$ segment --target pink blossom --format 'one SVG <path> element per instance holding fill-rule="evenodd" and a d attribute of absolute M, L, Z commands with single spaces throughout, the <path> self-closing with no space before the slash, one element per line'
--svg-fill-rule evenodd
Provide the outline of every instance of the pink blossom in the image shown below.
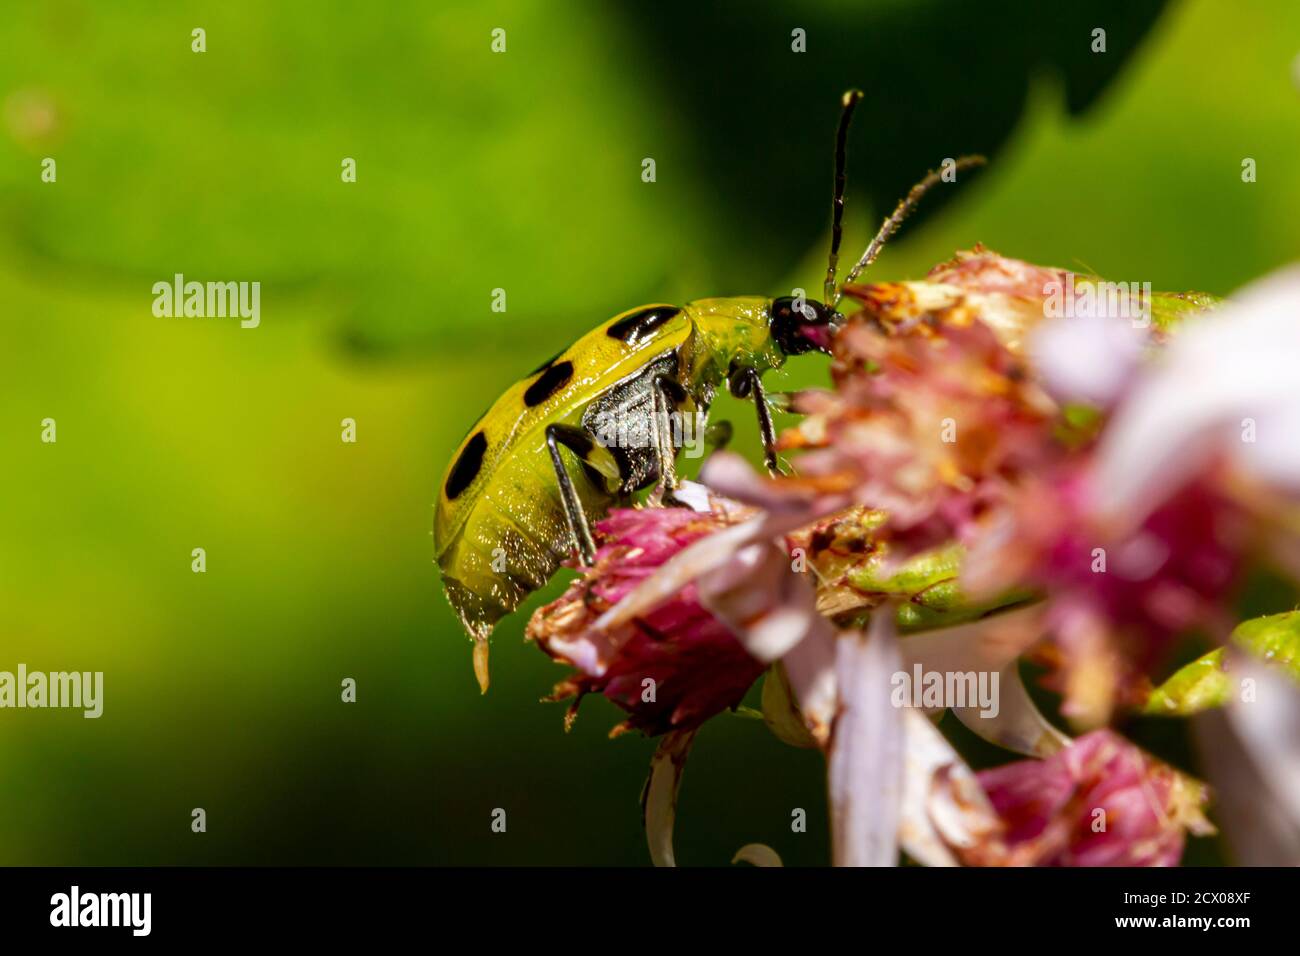
<path fill-rule="evenodd" d="M 836 476 L 853 485 L 855 502 L 887 513 L 878 535 L 896 544 L 899 557 L 958 539 L 974 537 L 985 514 L 1001 505 L 1023 475 L 1048 463 L 1056 452 L 1051 436 L 1055 406 L 1029 379 L 1027 369 L 983 322 L 970 318 L 964 325 L 938 327 L 924 321 L 886 328 L 856 317 L 838 334 L 832 371 L 836 392 L 800 395 L 795 407 L 809 417 L 781 438 L 783 448 L 804 450 L 797 463 L 801 475 L 826 478 Z"/>
<path fill-rule="evenodd" d="M 1174 866 L 1180 861 L 1186 832 L 1201 834 L 1213 831 L 1201 812 L 1207 797 L 1204 787 L 1148 755 L 1109 730 L 1098 730 L 1075 740 L 1070 746 L 1043 760 L 1018 761 L 978 773 L 978 779 L 1006 828 L 1001 838 L 970 851 L 968 862 L 988 864 L 1071 866 Z"/>
<path fill-rule="evenodd" d="M 745 513 L 734 506 L 704 513 L 682 508 L 616 509 L 595 528 L 599 546 L 594 567 L 577 580 L 560 599 L 538 611 L 528 625 L 527 636 L 555 659 L 579 669 L 556 686 L 551 699 L 577 698 L 570 710 L 570 722 L 583 695 L 601 693 L 631 716 L 613 732 L 637 729 L 652 735 L 694 728 L 721 711 L 736 706 L 766 667 L 747 652 L 731 631 L 700 604 L 696 583 L 688 582 L 674 599 L 612 630 L 594 627 L 596 619 L 687 545 L 738 520 Z"/>

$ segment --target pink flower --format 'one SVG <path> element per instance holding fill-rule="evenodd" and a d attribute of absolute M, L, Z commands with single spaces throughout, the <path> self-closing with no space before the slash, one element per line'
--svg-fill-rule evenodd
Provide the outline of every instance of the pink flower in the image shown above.
<path fill-rule="evenodd" d="M 1193 402 L 1190 424 L 1177 421 L 1179 402 L 1232 339 L 1212 326 L 1204 333 L 1124 325 L 1128 318 L 1089 313 L 1068 326 L 1043 322 L 1048 286 L 1074 282 L 1070 275 L 975 250 L 935 269 L 925 282 L 863 285 L 845 291 L 864 306 L 837 328 L 832 342 L 834 390 L 802 393 L 794 406 L 807 417 L 780 442 L 798 451 L 796 477 L 762 478 L 734 455 L 716 454 L 702 470 L 698 509 L 618 509 L 597 526 L 598 558 L 560 599 L 535 613 L 527 633 L 546 653 L 576 670 L 555 688 L 555 700 L 600 692 L 629 714 L 619 727 L 662 736 L 646 794 L 646 827 L 654 861 L 671 864 L 675 796 L 693 736 L 704 720 L 737 704 L 768 665 L 778 664 L 764 695 L 765 717 L 827 758 L 834 862 L 850 865 L 892 865 L 900 848 L 926 865 L 1174 865 L 1182 855 L 1186 832 L 1207 833 L 1205 788 L 1106 729 L 1070 741 L 1040 715 L 1018 679 L 1017 660 L 1027 652 L 1043 657 L 1077 727 L 1100 726 L 1146 679 L 1175 636 L 1194 627 L 1227 634 L 1226 599 L 1248 555 L 1248 509 L 1224 477 L 1295 478 L 1292 450 L 1275 441 L 1296 411 L 1288 361 L 1269 357 L 1271 343 L 1295 341 L 1280 319 L 1299 285 L 1278 286 L 1250 356 L 1268 372 L 1244 397 L 1222 381 Z M 884 693 L 897 669 L 917 663 L 933 671 L 987 671 L 1000 675 L 1005 692 L 996 715 L 954 706 L 955 715 L 985 739 L 1038 758 L 974 774 L 920 711 L 893 706 Z M 1008 594 L 1033 605 L 898 639 L 894 624 L 923 567 L 934 607 L 993 608 Z M 1271 440 L 1267 448 L 1239 449 L 1225 441 L 1247 420 Z M 1162 362 L 1156 344 L 1192 341 Z M 1173 462 L 1152 461 L 1143 441 L 1168 453 Z"/>
<path fill-rule="evenodd" d="M 774 482 L 758 476 L 738 457 L 719 452 L 706 467 L 710 482 L 724 493 L 743 496 L 769 509 L 762 513 L 694 485 L 678 498 L 706 496 L 698 512 L 672 508 L 617 510 L 596 528 L 600 542 L 595 565 L 559 600 L 536 612 L 526 631 L 552 657 L 579 669 L 555 688 L 554 700 L 600 691 L 631 715 L 614 733 L 634 728 L 662 736 L 644 794 L 644 822 L 653 862 L 673 866 L 672 833 L 677 790 L 695 732 L 704 720 L 739 702 L 757 677 L 775 660 L 782 659 L 801 709 L 792 715 L 820 745 L 826 744 L 835 707 L 833 627 L 816 612 L 813 585 L 792 571 L 788 555 L 775 543 L 779 536 L 846 502 L 797 481 Z M 750 845 L 736 858 L 767 864 L 778 858 L 767 849 Z M 576 700 L 566 724 L 576 715 Z"/>
<path fill-rule="evenodd" d="M 748 511 L 713 498 L 714 511 L 698 512 L 683 508 L 616 509 L 595 528 L 599 545 L 595 564 L 556 601 L 538 610 L 528 625 L 527 635 L 553 658 L 579 669 L 555 687 L 551 700 L 576 698 L 565 723 L 571 724 L 582 696 L 598 692 L 629 713 L 629 718 L 613 730 L 612 736 L 634 728 L 650 735 L 695 728 L 710 717 L 737 704 L 766 667 L 747 652 L 731 631 L 700 604 L 695 582 L 686 583 L 675 599 L 608 631 L 594 625 L 598 618 L 687 545 L 745 517 Z"/>
<path fill-rule="evenodd" d="M 924 281 L 872 283 L 847 287 L 844 292 L 864 305 L 863 317 L 889 328 L 908 328 L 925 323 L 933 328 L 962 326 L 977 318 L 994 331 L 999 341 L 1014 354 L 1020 354 L 1025 334 L 1042 321 L 1050 288 L 1062 288 L 1073 281 L 1067 271 L 1009 259 L 978 244 L 971 250 L 957 252 L 953 259 L 932 268 Z"/>
<path fill-rule="evenodd" d="M 1197 627 L 1224 639 L 1231 629 L 1224 602 L 1243 570 L 1249 537 L 1242 510 L 1202 482 L 1173 494 L 1137 526 L 1118 534 L 1098 524 L 1090 510 L 1085 476 L 1086 460 L 1060 468 L 1023 487 L 999 522 L 969 548 L 961 584 L 974 598 L 1001 593 L 1009 587 L 1029 587 L 1049 595 L 1044 624 L 1054 640 L 1054 651 L 1045 657 L 1054 672 L 1046 682 L 1065 696 L 1061 711 L 1082 727 L 1097 727 L 1107 720 L 1116 704 L 1137 702 L 1143 692 L 1147 675 L 1162 662 L 1177 636 Z"/>
<path fill-rule="evenodd" d="M 1047 759 L 1019 761 L 979 773 L 977 778 L 1006 828 L 1000 839 L 988 841 L 968 852 L 968 862 L 983 865 L 1120 866 L 1174 866 L 1180 861 L 1186 832 L 1201 834 L 1214 831 L 1201 812 L 1208 795 L 1204 787 L 1150 756 L 1109 730 L 1101 730 L 1085 735 Z"/>
<path fill-rule="evenodd" d="M 594 624 L 617 629 L 692 591 L 759 662 L 780 662 L 777 680 L 784 690 L 770 696 L 765 685 L 764 712 L 769 719 L 781 717 L 787 735 L 821 749 L 827 758 L 832 824 L 832 856 L 837 865 L 894 865 L 901 844 L 912 857 L 929 865 L 954 865 L 954 849 L 978 845 L 999 823 L 970 769 L 919 711 L 894 707 L 889 692 L 891 675 L 898 670 L 900 650 L 893 623 L 897 608 L 888 604 L 872 616 L 870 634 L 839 632 L 816 611 L 817 596 L 809 575 L 795 572 L 789 554 L 775 539 L 847 506 L 836 481 L 760 478 L 737 456 L 719 453 L 705 467 L 702 477 L 716 491 L 764 510 L 754 518 L 698 539 L 674 555 Z M 652 858 L 659 864 L 673 865 L 671 834 L 675 797 L 694 729 L 665 735 L 653 762 L 644 811 Z M 1000 629 L 989 643 L 971 634 L 963 660 L 996 661 L 999 668 L 1023 644 Z M 1017 739 L 1041 738 L 1041 727 L 1011 695 L 1002 731 Z M 953 648 L 926 644 L 944 659 L 953 659 Z M 791 725 L 802 724 L 807 734 L 787 733 Z"/>
<path fill-rule="evenodd" d="M 796 464 L 802 476 L 838 477 L 861 507 L 883 511 L 867 559 L 887 567 L 916 553 L 956 544 L 966 546 L 959 586 L 975 602 L 993 601 L 1008 593 L 1045 593 L 1050 601 L 1045 620 L 1055 683 L 1066 695 L 1064 710 L 1081 727 L 1098 727 L 1144 680 L 1176 635 L 1197 624 L 1227 634 L 1220 610 L 1247 554 L 1243 513 L 1209 482 L 1161 483 L 1164 497 L 1126 526 L 1106 520 L 1107 472 L 1095 467 L 1097 435 L 1106 443 L 1109 410 L 1122 414 L 1145 391 L 1139 387 L 1153 346 L 1170 338 L 1158 326 L 1098 310 L 1044 323 L 1049 289 L 1075 288 L 1074 276 L 976 250 L 934 269 L 925 282 L 873 284 L 846 290 L 864 306 L 844 323 L 834 342 L 834 393 L 805 393 L 795 406 L 808 417 L 781 440 L 786 447 L 804 449 Z M 1093 398 L 1091 415 L 1071 414 L 1057 399 Z"/>
<path fill-rule="evenodd" d="M 837 476 L 854 487 L 854 501 L 887 514 L 877 536 L 894 544 L 899 557 L 977 534 L 986 514 L 1000 506 L 1024 475 L 1045 466 L 1059 452 L 1053 441 L 1054 404 L 1030 381 L 1026 367 L 983 322 L 966 312 L 962 324 L 945 326 L 925 317 L 909 323 L 882 323 L 876 314 L 853 316 L 837 336 L 832 371 L 835 393 L 804 393 L 795 406 L 808 418 L 782 436 L 781 446 L 805 450 L 796 461 L 801 475 L 826 478 Z"/>

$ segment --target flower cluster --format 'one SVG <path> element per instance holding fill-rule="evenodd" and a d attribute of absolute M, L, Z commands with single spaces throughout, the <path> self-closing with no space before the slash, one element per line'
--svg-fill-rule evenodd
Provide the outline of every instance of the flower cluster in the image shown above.
<path fill-rule="evenodd" d="M 716 453 L 701 473 L 695 508 L 619 508 L 597 526 L 598 556 L 560 599 L 536 612 L 527 632 L 551 657 L 575 668 L 556 688 L 555 699 L 602 693 L 629 714 L 619 727 L 664 736 L 647 791 L 647 826 L 655 862 L 671 862 L 672 807 L 689 743 L 706 719 L 737 706 L 766 670 L 761 715 L 782 741 L 822 749 L 827 759 L 835 863 L 893 865 L 901 851 L 930 865 L 1175 865 L 1187 835 L 1213 831 L 1204 814 L 1210 788 L 1132 745 L 1106 725 L 1157 697 L 1170 712 L 1229 702 L 1230 721 L 1247 727 L 1222 687 L 1225 667 L 1264 666 L 1297 677 L 1300 625 L 1270 623 L 1267 640 L 1233 641 L 1232 590 L 1263 553 L 1300 576 L 1300 463 L 1289 435 L 1300 434 L 1300 393 L 1293 381 L 1300 350 L 1300 274 L 1272 280 L 1219 308 L 1206 295 L 1141 293 L 1142 322 L 1107 312 L 1100 297 L 1076 315 L 1054 316 L 1048 299 L 1083 279 L 976 249 L 934 269 L 925 281 L 850 286 L 845 297 L 858 306 L 833 330 L 831 388 L 800 393 L 792 404 L 803 418 L 779 440 L 798 474 L 763 479 L 735 455 Z M 891 703 L 890 682 L 907 667 L 940 675 L 995 674 L 1002 688 L 996 707 L 945 699 L 941 705 L 983 738 L 1028 758 L 975 774 L 923 711 Z M 1192 632 L 1226 645 L 1193 678 L 1182 672 L 1153 694 L 1177 639 Z M 1020 681 L 1019 662 L 1027 657 L 1046 666 L 1044 684 L 1061 695 L 1057 724 L 1045 717 Z M 751 845 L 739 857 L 764 864 L 779 862 L 772 850 Z M 1282 706 L 1300 710 L 1284 679 Z"/>
<path fill-rule="evenodd" d="M 978 779 L 1004 826 L 999 838 L 970 849 L 971 863 L 1066 866 L 1174 866 L 1182 855 L 1185 830 L 1198 834 L 1213 832 L 1201 809 L 1206 799 L 1204 786 L 1154 759 L 1109 730 L 1098 730 L 1081 737 L 1071 746 L 1043 760 L 1016 762 L 978 773 Z"/>
<path fill-rule="evenodd" d="M 574 699 L 567 721 L 571 724 L 583 695 L 599 692 L 630 714 L 626 722 L 616 727 L 613 736 L 633 728 L 653 735 L 694 728 L 724 709 L 735 707 L 765 668 L 746 651 L 729 629 L 700 604 L 697 584 L 689 582 L 674 599 L 615 629 L 597 627 L 599 618 L 674 555 L 693 542 L 733 523 L 745 512 L 715 500 L 716 509 L 699 513 L 686 508 L 617 509 L 595 528 L 601 542 L 593 569 L 575 581 L 560 599 L 539 610 L 527 627 L 527 636 L 553 658 L 579 669 L 554 688 L 550 700 Z"/>

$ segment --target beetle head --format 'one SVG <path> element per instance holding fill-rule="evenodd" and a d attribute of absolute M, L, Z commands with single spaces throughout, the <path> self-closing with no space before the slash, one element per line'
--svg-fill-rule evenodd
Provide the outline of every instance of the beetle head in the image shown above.
<path fill-rule="evenodd" d="M 838 314 L 827 306 L 814 300 L 786 296 L 773 300 L 770 307 L 770 329 L 773 340 L 785 355 L 796 355 L 815 350 L 829 353 L 831 338 L 835 321 L 839 319 Z"/>

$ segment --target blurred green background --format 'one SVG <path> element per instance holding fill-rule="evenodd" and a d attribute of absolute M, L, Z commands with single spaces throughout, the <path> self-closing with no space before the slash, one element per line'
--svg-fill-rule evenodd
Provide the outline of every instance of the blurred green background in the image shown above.
<path fill-rule="evenodd" d="M 0 72 L 0 495 L 0 668 L 105 671 L 105 716 L 88 721 L 75 711 L 0 711 L 0 864 L 279 863 L 644 864 L 637 799 L 653 744 L 639 737 L 605 740 L 619 713 L 589 699 L 572 735 L 562 734 L 562 707 L 537 703 L 563 671 L 522 641 L 523 612 L 497 629 L 491 693 L 479 698 L 465 641 L 442 596 L 429 539 L 435 490 L 452 449 L 479 412 L 516 377 L 607 316 L 645 301 L 819 288 L 826 238 L 831 136 L 842 90 L 866 90 L 851 148 L 847 254 L 855 256 L 895 196 L 944 157 L 983 150 L 991 167 L 940 193 L 873 268 L 874 277 L 909 278 L 979 240 L 1006 254 L 1168 288 L 1226 293 L 1300 251 L 1299 5 L 1283 1 L 1056 4 L 821 0 L 795 5 L 555 3 L 100 3 L 53 0 L 5 5 Z M 759 723 L 723 715 L 701 732 L 684 782 L 677 840 L 681 864 L 722 864 L 746 841 L 770 842 L 792 865 L 828 860 L 821 759 L 780 745 Z M 151 286 L 179 272 L 194 280 L 261 281 L 261 328 L 244 330 L 232 319 L 155 319 Z M 825 367 L 812 357 L 769 381 L 772 389 L 818 381 Z M 724 399 L 716 413 L 737 422 L 736 448 L 753 448 L 751 416 Z M 793 807 L 809 811 L 809 833 L 789 832 Z M 358 703 L 340 703 L 342 678 L 358 681 Z M 191 808 L 206 808 L 208 833 L 191 833 Z M 357 444 L 340 441 L 342 418 L 357 420 Z M 1091 53 L 1093 27 L 1107 29 L 1107 53 Z M 39 441 L 45 417 L 57 419 L 57 444 Z M 194 547 L 207 549 L 207 573 L 190 572 Z M 42 158 L 57 160 L 57 183 L 40 181 Z M 807 30 L 807 54 L 791 52 L 792 29 Z M 493 808 L 507 809 L 507 833 L 489 829 Z M 342 158 L 356 158 L 357 182 L 341 182 Z M 642 158 L 656 159 L 657 182 L 641 182 Z M 507 289 L 508 312 L 489 310 L 496 287 Z M 507 30 L 507 52 L 490 52 L 495 27 Z M 1257 160 L 1258 182 L 1241 182 L 1245 157 Z M 206 29 L 207 52 L 191 52 L 193 28 Z"/>

